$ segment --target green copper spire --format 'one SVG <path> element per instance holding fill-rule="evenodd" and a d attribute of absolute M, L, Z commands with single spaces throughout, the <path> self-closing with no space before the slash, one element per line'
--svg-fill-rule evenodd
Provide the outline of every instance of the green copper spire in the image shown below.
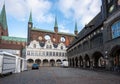
<path fill-rule="evenodd" d="M 55 23 L 54 27 L 58 27 L 57 21 L 57 17 L 55 17 Z"/>
<path fill-rule="evenodd" d="M 75 31 L 78 32 L 77 26 L 77 22 L 75 22 Z"/>
<path fill-rule="evenodd" d="M 32 12 L 30 12 L 29 21 L 30 22 L 32 22 Z"/>
<path fill-rule="evenodd" d="M 8 28 L 7 24 L 6 13 L 5 9 L 5 5 L 4 3 L 1 13 L 0 18 L 0 22 L 5 30 L 6 29 Z"/>

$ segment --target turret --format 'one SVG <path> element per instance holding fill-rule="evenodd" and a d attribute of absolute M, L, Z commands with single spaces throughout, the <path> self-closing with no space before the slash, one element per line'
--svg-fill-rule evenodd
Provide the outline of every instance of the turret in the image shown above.
<path fill-rule="evenodd" d="M 30 14 L 28 24 L 28 31 L 27 40 L 27 44 L 31 43 L 30 42 L 30 32 L 33 27 L 32 16 L 32 12 L 30 12 Z"/>
<path fill-rule="evenodd" d="M 54 32 L 58 33 L 58 26 L 57 21 L 57 17 L 55 17 L 55 23 L 54 28 Z"/>
<path fill-rule="evenodd" d="M 74 34 L 77 35 L 78 34 L 77 23 L 76 21 L 75 23 L 75 27 Z"/>
<path fill-rule="evenodd" d="M 2 31 L 3 29 L 2 34 L 2 35 L 7 36 L 8 36 L 8 28 L 6 15 L 5 5 L 4 3 L 0 16 L 0 24 L 2 27 Z"/>
<path fill-rule="evenodd" d="M 30 12 L 29 20 L 28 23 L 28 27 L 31 28 L 33 27 L 32 18 L 32 12 Z"/>

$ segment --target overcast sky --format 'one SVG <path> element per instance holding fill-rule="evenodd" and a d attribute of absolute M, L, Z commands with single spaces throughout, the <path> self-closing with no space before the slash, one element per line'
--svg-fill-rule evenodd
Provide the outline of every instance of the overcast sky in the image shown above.
<path fill-rule="evenodd" d="M 9 36 L 24 37 L 26 38 L 27 36 L 27 25 L 29 17 L 30 11 L 31 10 L 32 10 L 33 20 L 34 27 L 36 27 L 42 29 L 50 30 L 54 30 L 54 24 L 55 16 L 57 16 L 59 31 L 61 32 L 74 33 L 75 21 L 77 21 L 78 25 L 78 30 L 80 31 L 84 26 L 86 24 L 94 17 L 100 12 L 101 0 L 8 0 L 0 0 L 0 12 L 2 9 L 2 5 L 3 7 L 4 1 L 5 1 L 6 11 L 7 15 L 7 19 L 9 34 Z"/>

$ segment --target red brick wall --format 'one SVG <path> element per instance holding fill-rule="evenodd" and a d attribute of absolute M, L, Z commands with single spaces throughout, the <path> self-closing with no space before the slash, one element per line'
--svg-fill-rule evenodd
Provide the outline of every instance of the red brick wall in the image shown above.
<path fill-rule="evenodd" d="M 45 37 L 44 39 L 45 35 L 49 35 L 51 37 L 51 41 L 54 43 L 58 43 L 61 42 L 60 40 L 62 36 L 65 37 L 66 41 L 62 43 L 64 43 L 67 47 L 69 45 L 72 40 L 73 40 L 74 36 L 67 35 L 56 33 L 48 32 L 50 33 L 46 32 L 34 30 L 31 30 L 30 35 L 31 40 L 34 40 L 41 41 L 45 42 Z M 39 38 L 40 35 L 42 38 L 42 40 L 37 39 Z M 54 41 L 53 38 L 57 39 Z"/>

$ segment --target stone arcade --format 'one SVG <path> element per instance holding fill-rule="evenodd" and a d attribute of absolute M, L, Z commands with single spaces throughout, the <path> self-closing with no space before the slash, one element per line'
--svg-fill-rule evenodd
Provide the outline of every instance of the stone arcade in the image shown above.
<path fill-rule="evenodd" d="M 67 54 L 69 63 L 69 66 L 74 67 L 88 68 L 95 69 L 100 69 L 117 70 L 120 66 L 120 0 L 102 0 L 102 4 L 100 13 L 95 17 L 86 25 L 85 26 L 79 33 L 76 37 L 77 39 L 74 40 L 68 48 L 67 50 Z"/>

